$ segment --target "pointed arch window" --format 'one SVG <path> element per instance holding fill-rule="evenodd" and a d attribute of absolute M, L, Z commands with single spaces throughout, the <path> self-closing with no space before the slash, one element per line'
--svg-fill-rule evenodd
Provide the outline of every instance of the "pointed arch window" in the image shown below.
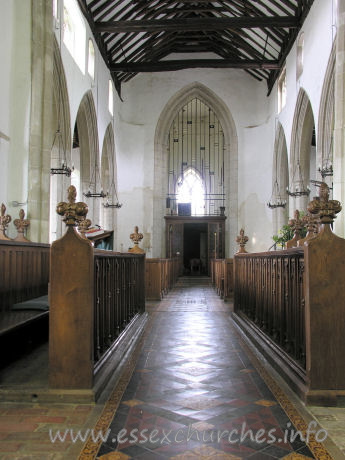
<path fill-rule="evenodd" d="M 193 215 L 199 214 L 214 215 L 222 213 L 225 205 L 224 182 L 224 135 L 222 126 L 215 112 L 204 102 L 197 98 L 193 98 L 184 105 L 176 115 L 170 128 L 168 142 L 167 212 L 173 214 L 178 212 L 178 203 L 191 203 L 191 211 Z"/>
<path fill-rule="evenodd" d="M 64 0 L 63 25 L 63 40 L 65 45 L 83 74 L 85 74 L 85 59 L 86 55 L 85 51 L 86 45 L 86 27 L 83 18 L 76 0 Z"/>
<path fill-rule="evenodd" d="M 202 179 L 199 173 L 193 168 L 189 168 L 180 177 L 177 184 L 177 203 L 191 203 L 191 215 L 201 215 L 205 214 L 205 187 Z"/>

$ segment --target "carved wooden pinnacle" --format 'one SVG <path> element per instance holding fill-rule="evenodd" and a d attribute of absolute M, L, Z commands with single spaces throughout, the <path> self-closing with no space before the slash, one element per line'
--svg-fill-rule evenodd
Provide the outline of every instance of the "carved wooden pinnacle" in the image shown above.
<path fill-rule="evenodd" d="M 236 242 L 239 244 L 240 248 L 237 252 L 238 253 L 247 253 L 246 249 L 245 251 L 245 246 L 249 239 L 248 237 L 244 235 L 244 229 L 241 229 L 240 231 L 240 235 L 236 237 Z"/>
<path fill-rule="evenodd" d="M 80 223 L 85 219 L 88 212 L 88 207 L 86 203 L 80 202 L 75 203 L 77 194 L 76 189 L 72 184 L 68 189 L 68 203 L 64 202 L 60 202 L 57 206 L 56 211 L 59 215 L 63 216 L 63 220 L 67 226 L 76 226 Z"/>
<path fill-rule="evenodd" d="M 135 226 L 134 231 L 135 232 L 130 235 L 130 239 L 135 243 L 133 244 L 138 245 L 139 243 L 143 238 L 143 234 L 138 232 L 138 226 Z"/>
<path fill-rule="evenodd" d="M 339 201 L 335 200 L 329 200 L 329 188 L 326 183 L 322 182 L 320 186 L 319 197 L 314 198 L 314 200 L 309 203 L 308 210 L 311 214 L 318 214 L 320 218 L 321 224 L 331 224 L 334 220 L 336 218 L 336 214 L 341 211 L 342 207 Z"/>
<path fill-rule="evenodd" d="M 288 224 L 292 229 L 294 231 L 294 235 L 298 237 L 300 237 L 301 231 L 303 229 L 304 225 L 304 221 L 301 219 L 300 218 L 300 214 L 299 210 L 295 210 L 294 215 L 294 219 L 290 219 L 288 223 Z"/>
<path fill-rule="evenodd" d="M 308 214 L 302 218 L 303 225 L 307 227 L 308 235 L 314 234 L 318 234 L 319 220 L 319 216 L 317 215 L 312 215 L 308 210 Z"/>
<path fill-rule="evenodd" d="M 25 238 L 24 233 L 26 229 L 30 226 L 30 220 L 26 219 L 25 218 L 25 213 L 23 209 L 20 209 L 19 214 L 19 219 L 14 219 L 14 224 L 17 230 L 18 235 L 15 239 L 18 241 L 30 241 Z"/>
<path fill-rule="evenodd" d="M 12 220 L 10 215 L 5 215 L 6 211 L 6 206 L 2 203 L 1 207 L 0 226 L 0 239 L 5 240 L 10 240 L 10 238 L 8 238 L 6 234 L 6 230 L 8 226 L 11 221 Z"/>

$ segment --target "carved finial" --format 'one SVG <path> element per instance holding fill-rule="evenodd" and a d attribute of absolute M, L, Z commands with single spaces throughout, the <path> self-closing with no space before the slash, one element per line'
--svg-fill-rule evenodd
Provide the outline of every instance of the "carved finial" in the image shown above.
<path fill-rule="evenodd" d="M 134 243 L 134 247 L 128 251 L 131 252 L 138 253 L 142 253 L 146 252 L 142 249 L 138 247 L 140 242 L 143 238 L 143 234 L 138 232 L 138 226 L 135 226 L 134 231 L 134 233 L 130 234 L 130 238 Z"/>
<path fill-rule="evenodd" d="M 76 189 L 72 184 L 68 189 L 68 200 L 71 204 L 75 203 L 77 194 Z"/>
<path fill-rule="evenodd" d="M 75 202 L 77 194 L 76 189 L 72 184 L 68 189 L 68 203 L 64 202 L 60 202 L 57 206 L 56 211 L 59 215 L 63 216 L 63 220 L 67 226 L 76 226 L 85 219 L 88 212 L 88 207 L 85 203 L 81 202 Z"/>
<path fill-rule="evenodd" d="M 308 210 L 311 214 L 318 214 L 320 218 L 321 224 L 331 224 L 334 220 L 336 218 L 336 214 L 341 211 L 342 207 L 339 201 L 335 200 L 329 200 L 329 188 L 326 183 L 322 182 L 320 186 L 319 197 L 314 198 L 312 202 L 309 203 Z"/>
<path fill-rule="evenodd" d="M 288 248 L 297 247 L 297 243 L 301 238 L 301 232 L 305 225 L 304 226 L 304 221 L 300 218 L 300 214 L 299 210 L 295 210 L 294 215 L 294 219 L 290 219 L 288 223 L 288 224 L 293 231 L 294 233 L 294 237 L 286 243 L 286 247 Z"/>
<path fill-rule="evenodd" d="M 5 215 L 6 213 L 6 207 L 3 202 L 1 206 L 0 226 L 0 240 L 11 240 L 6 234 L 6 230 L 8 226 L 11 221 L 12 220 L 10 215 Z"/>
<path fill-rule="evenodd" d="M 312 215 L 309 211 L 308 214 L 302 218 L 302 221 L 304 225 L 307 229 L 307 235 L 303 238 L 299 240 L 298 241 L 297 245 L 298 247 L 302 247 L 305 241 L 309 240 L 313 238 L 318 234 L 319 228 L 319 216 L 317 215 Z"/>
<path fill-rule="evenodd" d="M 246 249 L 245 251 L 245 246 L 249 239 L 248 237 L 244 235 L 244 229 L 241 229 L 240 231 L 240 235 L 236 237 L 236 242 L 239 244 L 240 248 L 237 252 L 237 254 L 243 253 L 247 253 Z"/>
<path fill-rule="evenodd" d="M 15 241 L 29 242 L 29 241 L 24 235 L 27 229 L 30 225 L 30 220 L 26 219 L 25 218 L 25 213 L 23 209 L 20 209 L 19 214 L 19 219 L 14 219 L 14 224 L 17 230 L 17 235 L 15 239 Z"/>
<path fill-rule="evenodd" d="M 83 237 L 86 239 L 87 239 L 86 235 L 85 235 L 88 231 L 92 223 L 90 219 L 85 219 L 79 223 L 78 230 L 82 236 Z"/>

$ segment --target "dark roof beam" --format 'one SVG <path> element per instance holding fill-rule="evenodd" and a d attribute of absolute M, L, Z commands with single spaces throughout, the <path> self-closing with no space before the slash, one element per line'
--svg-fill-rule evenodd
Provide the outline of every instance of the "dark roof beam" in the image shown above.
<path fill-rule="evenodd" d="M 251 57 L 249 58 L 257 59 L 261 59 L 261 54 L 254 48 L 250 47 L 245 41 L 244 43 L 240 45 L 236 45 L 236 52 L 242 54 L 242 49 Z M 216 36 L 218 37 L 213 40 L 217 40 L 217 44 L 219 41 L 223 46 L 223 50 L 226 52 L 230 51 L 235 48 L 233 48 L 233 44 L 234 40 L 229 40 L 223 36 Z M 245 57 L 248 58 L 248 56 Z"/>
<path fill-rule="evenodd" d="M 292 11 L 292 15 L 295 15 L 296 11 L 295 5 L 291 4 L 290 7 L 290 11 L 283 7 L 284 3 L 287 5 L 287 2 L 281 1 L 279 2 L 275 0 L 270 0 L 271 4 L 275 6 L 286 15 L 291 15 L 291 9 Z M 277 14 L 273 9 L 269 7 L 269 5 L 261 0 L 256 0 L 256 3 L 260 5 L 264 8 L 271 14 Z"/>
<path fill-rule="evenodd" d="M 266 35 L 280 47 L 281 47 L 284 36 L 284 33 L 283 35 L 275 29 L 271 28 L 271 29 L 264 28 L 262 29 L 266 34 Z M 231 10 L 232 9 L 228 8 L 229 12 L 235 16 L 238 17 L 239 14 L 240 16 L 240 12 Z M 224 3 L 220 0 L 218 1 L 222 4 Z M 278 38 L 276 37 L 280 37 L 280 39 Z"/>
<path fill-rule="evenodd" d="M 131 62 L 139 57 L 141 57 L 146 54 L 148 54 L 149 50 L 151 50 L 153 46 L 155 46 L 155 50 L 158 50 L 161 43 L 163 44 L 163 46 L 170 44 L 174 42 L 174 37 L 169 36 L 171 37 L 166 37 L 162 40 L 148 43 L 148 41 L 139 46 L 135 49 L 129 54 L 124 56 L 124 60 L 120 63 L 127 62 Z"/>
<path fill-rule="evenodd" d="M 160 33 L 155 35 L 146 34 L 145 38 L 141 37 L 133 41 L 132 39 L 123 43 L 120 41 L 117 45 L 116 49 L 113 50 L 111 54 L 111 59 L 114 60 L 114 58 L 121 50 L 126 56 L 126 52 L 128 52 L 137 45 L 141 43 L 140 47 L 145 47 L 149 44 L 155 44 L 159 40 L 165 40 L 169 38 L 173 33 L 162 34 Z"/>
<path fill-rule="evenodd" d="M 153 15 L 152 12 L 148 13 L 146 13 L 144 17 L 147 19 L 151 19 L 157 17 L 160 13 L 160 9 L 155 11 L 154 11 Z M 110 38 L 104 41 L 107 42 L 105 43 L 112 41 L 114 36 L 115 35 L 111 34 L 109 36 Z M 128 37 L 131 34 L 127 33 L 119 41 L 124 39 Z M 164 4 L 166 0 L 161 0 L 158 5 L 162 4 L 162 3 Z M 132 33 L 131 37 L 133 38 L 136 34 L 137 33 Z M 149 33 L 145 35 L 150 35 Z"/>
<path fill-rule="evenodd" d="M 117 2 L 114 2 L 114 0 L 108 0 L 95 9 L 92 13 L 95 20 L 99 20 L 107 16 L 110 12 L 110 10 L 114 10 L 116 8 L 121 6 L 125 1 L 126 0 L 121 0 Z M 124 7 L 127 8 L 127 6 Z"/>
<path fill-rule="evenodd" d="M 181 45 L 183 44 L 178 45 L 176 44 L 171 50 L 172 53 L 186 53 L 211 52 L 215 52 L 213 48 L 209 45 L 203 44 L 205 45 Z"/>
<path fill-rule="evenodd" d="M 119 71 L 135 73 L 142 72 L 152 72 L 173 71 L 191 68 L 226 68 L 249 69 L 279 69 L 279 62 L 270 60 L 249 60 L 209 59 L 196 59 L 194 60 L 173 60 L 169 61 L 147 62 L 134 63 L 132 62 L 112 64 L 110 67 L 111 72 L 119 72 Z"/>
<path fill-rule="evenodd" d="M 213 18 L 184 18 L 165 20 L 140 20 L 96 22 L 96 32 L 103 32 L 115 33 L 128 32 L 149 32 L 168 31 L 191 30 L 221 30 L 229 28 L 234 29 L 271 27 L 298 28 L 298 19 L 290 17 L 251 17 Z"/>
<path fill-rule="evenodd" d="M 259 44 L 255 42 L 259 49 L 251 45 L 253 39 L 245 34 L 234 33 L 230 31 L 224 31 L 221 35 L 224 40 L 228 43 L 231 42 L 236 42 L 237 46 L 244 49 L 244 50 L 260 59 L 262 56 L 262 52 L 265 48 Z M 271 54 L 273 53 L 268 52 L 267 55 L 274 59 L 277 57 Z M 261 47 L 261 52 L 260 50 Z"/>
<path fill-rule="evenodd" d="M 252 5 L 248 3 L 246 5 L 255 16 L 261 17 L 265 17 L 264 13 L 253 5 Z M 244 7 L 242 3 L 239 3 L 239 1 L 233 0 L 232 1 L 240 11 L 240 14 L 246 14 L 246 7 Z M 272 28 L 271 27 L 272 32 L 273 32 L 283 40 L 286 34 L 285 32 L 280 29 Z M 220 0 L 223 5 L 225 2 L 224 0 Z"/>
<path fill-rule="evenodd" d="M 270 32 L 270 31 L 265 28 L 262 30 L 266 33 L 266 37 L 270 37 L 279 47 L 280 48 L 282 44 L 282 42 L 277 40 Z M 251 33 L 257 36 L 260 40 L 264 40 L 262 36 L 257 32 L 253 29 L 251 29 Z M 248 36 L 248 40 L 250 36 L 247 32 L 242 31 L 242 34 L 244 34 Z M 241 35 L 241 31 L 236 31 L 235 33 L 237 32 L 238 35 Z M 269 55 L 273 58 L 275 58 L 277 57 L 272 54 Z M 279 54 L 279 50 L 274 50 L 277 51 Z M 264 39 L 267 40 L 267 39 L 268 38 Z"/>

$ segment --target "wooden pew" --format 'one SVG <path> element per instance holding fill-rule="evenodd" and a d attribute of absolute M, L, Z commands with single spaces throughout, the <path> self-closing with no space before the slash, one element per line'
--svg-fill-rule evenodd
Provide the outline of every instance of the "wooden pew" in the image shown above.
<path fill-rule="evenodd" d="M 0 241 L 0 306 L 1 312 L 9 310 L 11 305 L 48 294 L 49 268 L 49 251 L 50 247 L 48 244 L 30 243 L 23 243 L 11 241 Z"/>
<path fill-rule="evenodd" d="M 161 300 L 167 289 L 166 284 L 166 278 L 165 269 L 166 271 L 165 265 L 162 259 L 157 258 L 145 259 L 145 298 L 148 300 Z"/>
<path fill-rule="evenodd" d="M 211 259 L 211 279 L 212 283 L 216 290 L 219 296 L 226 301 L 232 298 L 233 292 L 233 259 Z"/>
<path fill-rule="evenodd" d="M 146 258 L 145 263 L 145 298 L 148 300 L 161 300 L 174 286 L 178 278 L 179 264 L 179 259 L 177 258 L 168 259 L 158 258 Z"/>
<path fill-rule="evenodd" d="M 43 340 L 48 337 L 48 328 L 49 304 L 47 300 L 49 276 L 49 245 L 29 242 L 2 241 L 0 243 L 0 344 L 2 349 L 6 349 L 6 353 L 2 353 L 2 365 L 21 355 L 28 342 Z M 32 301 L 37 298 L 41 300 Z"/>
<path fill-rule="evenodd" d="M 263 354 L 306 403 L 333 406 L 341 403 L 345 393 L 345 369 L 344 365 L 345 337 L 344 331 L 345 315 L 345 239 L 337 237 L 332 231 L 331 224 L 335 216 L 342 208 L 337 200 L 329 200 L 329 189 L 323 182 L 320 186 L 320 197 L 309 203 L 308 211 L 319 216 L 321 223 L 320 232 L 306 239 L 303 246 L 280 251 L 248 254 L 236 254 L 234 263 L 235 281 L 234 312 L 233 317 L 236 323 L 244 333 L 244 340 L 250 340 Z"/>
<path fill-rule="evenodd" d="M 233 258 L 228 258 L 223 260 L 223 268 L 224 282 L 223 286 L 224 288 L 223 295 L 224 301 L 226 301 L 233 298 L 234 284 L 233 262 Z"/>
<path fill-rule="evenodd" d="M 79 235 L 71 224 L 65 235 L 51 245 L 50 283 L 50 296 L 51 302 L 50 315 L 49 362 L 49 385 L 51 389 L 77 390 L 89 390 L 88 396 L 97 398 L 130 346 L 140 334 L 146 322 L 145 305 L 145 254 L 118 253 L 94 249 L 89 241 Z"/>

